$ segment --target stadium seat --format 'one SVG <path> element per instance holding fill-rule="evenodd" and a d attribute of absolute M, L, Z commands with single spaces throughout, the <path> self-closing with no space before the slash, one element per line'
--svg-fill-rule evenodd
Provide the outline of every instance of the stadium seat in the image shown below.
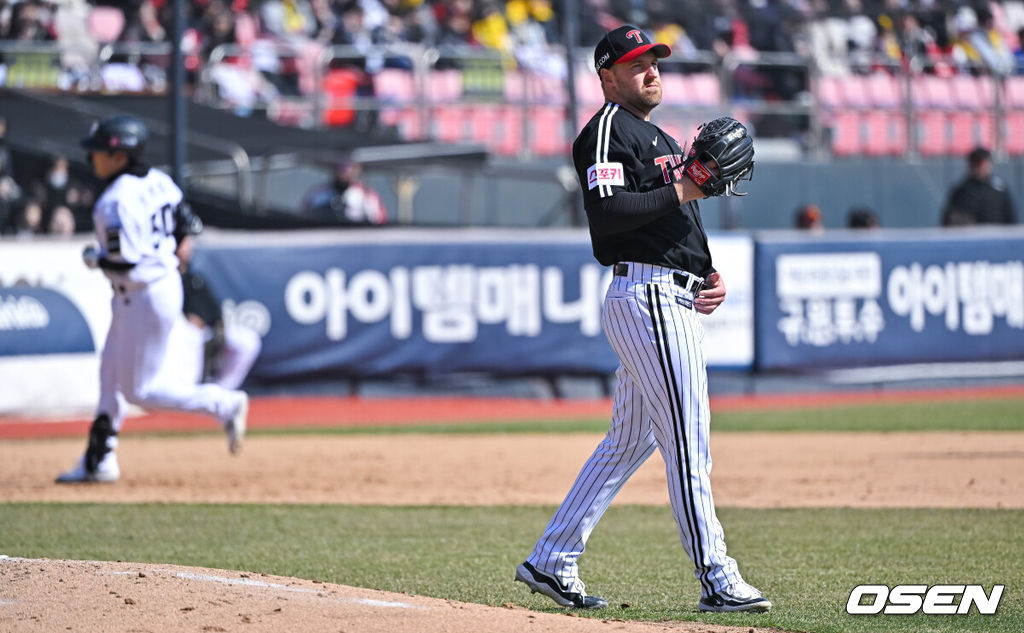
<path fill-rule="evenodd" d="M 852 74 L 843 79 L 840 85 L 840 92 L 845 106 L 859 109 L 866 108 L 870 105 L 868 88 L 869 82 L 868 77 L 862 75 Z"/>
<path fill-rule="evenodd" d="M 664 105 L 689 105 L 696 102 L 695 96 L 692 92 L 693 88 L 684 75 L 677 73 L 662 73 L 661 80 Z"/>
<path fill-rule="evenodd" d="M 902 155 L 907 149 L 905 120 L 902 113 L 880 111 L 874 110 L 863 115 L 863 125 L 866 132 L 866 137 L 864 145 L 864 153 L 874 156 L 887 155 Z"/>
<path fill-rule="evenodd" d="M 359 81 L 359 72 L 347 69 L 333 69 L 328 72 L 321 83 L 326 102 L 323 115 L 325 124 L 331 126 L 341 126 L 351 124 L 355 118 L 355 110 L 353 106 L 353 101 Z"/>
<path fill-rule="evenodd" d="M 566 86 L 562 79 L 545 74 L 535 73 L 529 73 L 527 77 L 527 94 L 531 104 L 544 105 L 564 105 L 567 101 Z"/>
<path fill-rule="evenodd" d="M 872 74 L 867 78 L 866 84 L 869 102 L 873 107 L 884 109 L 897 109 L 903 106 L 903 85 L 900 79 L 887 72 L 880 71 Z"/>
<path fill-rule="evenodd" d="M 827 109 L 837 109 L 843 105 L 842 94 L 840 88 L 840 82 L 845 78 L 830 76 L 821 76 L 817 83 L 816 96 L 821 107 Z"/>
<path fill-rule="evenodd" d="M 431 137 L 439 141 L 453 143 L 462 142 L 467 138 L 463 128 L 467 117 L 466 107 L 456 105 L 446 105 L 433 108 L 430 113 Z"/>
<path fill-rule="evenodd" d="M 1008 112 L 1005 119 L 1005 133 L 1003 137 L 1006 143 L 1005 148 L 1008 153 L 1015 156 L 1024 155 L 1024 111 L 1015 111 L 1013 112 Z"/>
<path fill-rule="evenodd" d="M 487 104 L 478 104 L 467 108 L 467 114 L 469 129 L 469 140 L 486 145 L 491 151 L 503 155 L 516 155 L 522 147 L 522 119 L 518 108 L 514 106 Z"/>
<path fill-rule="evenodd" d="M 461 72 L 457 70 L 435 70 L 427 73 L 426 97 L 430 102 L 437 103 L 444 103 L 458 101 L 462 96 L 462 79 Z"/>
<path fill-rule="evenodd" d="M 707 73 L 695 73 L 687 76 L 687 81 L 689 85 L 692 96 L 692 103 L 705 106 L 720 106 L 722 97 L 721 85 L 717 76 L 713 73 Z"/>
<path fill-rule="evenodd" d="M 831 128 L 832 132 L 832 153 L 837 156 L 850 156 L 862 153 L 863 147 L 861 136 L 861 117 L 857 112 L 850 110 L 837 111 L 832 118 Z"/>
<path fill-rule="evenodd" d="M 918 113 L 917 122 L 917 149 L 919 153 L 926 156 L 949 154 L 949 141 L 947 137 L 947 119 L 945 113 L 934 111 L 927 111 Z"/>
<path fill-rule="evenodd" d="M 1024 76 L 1010 76 L 1005 79 L 1005 104 L 1008 108 L 1019 109 L 1024 109 Z"/>
<path fill-rule="evenodd" d="M 506 102 L 511 103 L 522 103 L 527 97 L 527 91 L 526 84 L 528 73 L 517 71 L 505 71 L 503 79 L 503 95 Z"/>
<path fill-rule="evenodd" d="M 975 132 L 975 116 L 969 112 L 963 111 L 953 112 L 949 117 L 950 140 L 949 151 L 954 154 L 965 154 L 975 147 L 977 143 Z"/>
<path fill-rule="evenodd" d="M 121 9 L 113 6 L 100 5 L 92 7 L 87 18 L 89 33 L 101 44 L 111 43 L 117 40 L 125 26 L 125 15 Z"/>
<path fill-rule="evenodd" d="M 417 94 L 414 75 L 410 72 L 402 69 L 390 68 L 383 68 L 373 76 L 374 93 L 377 98 L 390 104 L 401 105 L 414 104 L 417 100 Z"/>
<path fill-rule="evenodd" d="M 530 108 L 528 120 L 530 143 L 530 149 L 535 155 L 548 156 L 568 153 L 571 144 L 566 138 L 565 128 L 564 109 L 560 107 L 550 106 L 535 106 Z"/>
<path fill-rule="evenodd" d="M 949 79 L 956 107 L 967 110 L 976 111 L 991 108 L 994 103 L 994 84 L 990 77 L 974 77 L 967 75 L 958 75 Z"/>
<path fill-rule="evenodd" d="M 593 111 L 597 109 L 600 105 L 604 103 L 604 98 L 599 81 L 591 65 L 578 65 L 576 70 L 575 79 L 575 85 L 577 92 L 577 97 L 581 105 L 586 107 Z"/>

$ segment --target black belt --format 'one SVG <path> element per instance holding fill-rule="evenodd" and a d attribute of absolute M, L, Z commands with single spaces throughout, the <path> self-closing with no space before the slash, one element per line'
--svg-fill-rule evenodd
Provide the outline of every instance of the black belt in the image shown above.
<path fill-rule="evenodd" d="M 688 278 L 692 277 L 695 280 L 693 290 L 694 294 L 698 293 L 701 289 L 705 287 L 705 283 L 703 279 L 691 273 L 685 272 L 672 272 L 672 279 L 674 284 L 685 289 L 688 287 Z M 629 265 L 625 263 L 616 263 L 613 268 L 613 275 L 621 277 L 625 277 L 629 276 Z"/>

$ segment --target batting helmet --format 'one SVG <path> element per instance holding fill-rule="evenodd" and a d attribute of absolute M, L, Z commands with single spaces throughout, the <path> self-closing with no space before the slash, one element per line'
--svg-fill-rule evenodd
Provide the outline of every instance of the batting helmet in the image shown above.
<path fill-rule="evenodd" d="M 134 117 L 126 115 L 119 115 L 102 120 L 93 124 L 88 137 L 82 139 L 80 144 L 88 151 L 106 151 L 123 150 L 131 157 L 138 158 L 143 153 L 148 136 L 148 131 L 146 127 L 141 121 Z"/>

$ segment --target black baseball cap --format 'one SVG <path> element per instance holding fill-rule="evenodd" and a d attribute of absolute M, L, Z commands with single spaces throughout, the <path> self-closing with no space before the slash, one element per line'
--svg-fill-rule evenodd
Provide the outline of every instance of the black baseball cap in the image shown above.
<path fill-rule="evenodd" d="M 668 45 L 660 43 L 653 43 L 643 30 L 633 25 L 625 25 L 607 33 L 597 44 L 594 54 L 595 70 L 608 69 L 614 64 L 627 62 L 650 50 L 659 58 L 664 58 L 671 55 L 671 50 Z"/>

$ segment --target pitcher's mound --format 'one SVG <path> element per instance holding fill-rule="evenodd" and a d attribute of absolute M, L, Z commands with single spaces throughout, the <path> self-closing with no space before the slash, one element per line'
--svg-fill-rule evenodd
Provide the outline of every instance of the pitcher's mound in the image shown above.
<path fill-rule="evenodd" d="M 648 633 L 667 630 L 705 633 L 748 632 L 755 629 L 714 626 L 700 623 L 646 623 L 572 617 L 571 613 L 559 614 L 535 612 L 510 604 L 502 608 L 371 590 L 291 578 L 212 569 L 153 564 L 13 558 L 4 556 L 0 558 L 0 618 L 18 632 L 103 631 L 107 633 L 132 633 L 172 631 L 274 633 L 282 631 L 323 632 L 433 633 L 451 631 L 514 633 L 529 632 L 607 632 Z"/>

